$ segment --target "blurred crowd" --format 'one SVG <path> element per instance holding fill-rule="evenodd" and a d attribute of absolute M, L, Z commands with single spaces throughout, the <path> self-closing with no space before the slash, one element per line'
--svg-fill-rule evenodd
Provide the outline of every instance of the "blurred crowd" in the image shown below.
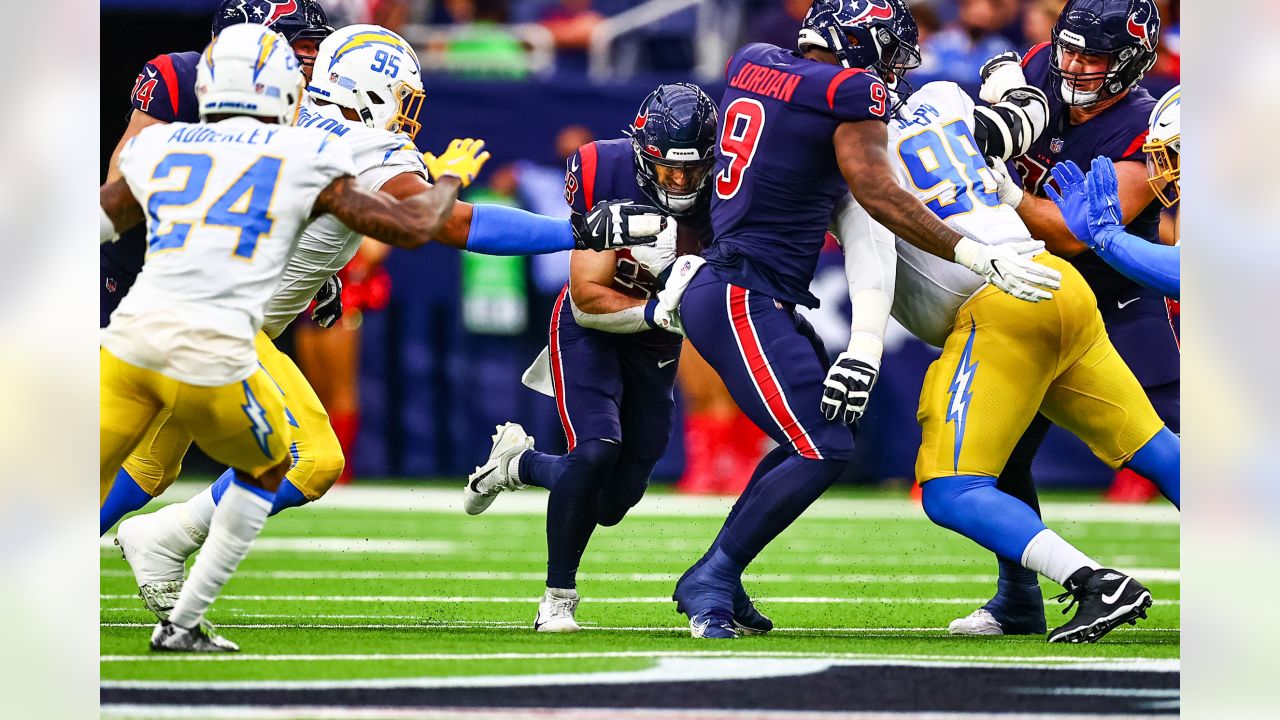
<path fill-rule="evenodd" d="M 551 45 L 555 73 L 583 72 L 593 33 L 610 18 L 647 3 L 643 0 L 332 0 L 325 4 L 337 23 L 374 22 L 403 32 L 412 25 L 432 28 L 427 48 L 442 57 L 441 62 L 427 64 L 449 72 L 483 76 L 521 77 L 535 70 L 534 46 Z M 920 27 L 924 62 L 921 75 L 969 83 L 975 80 L 979 66 L 988 58 L 1006 50 L 1022 50 L 1048 39 L 1065 0 L 907 0 Z M 695 47 L 705 33 L 714 33 L 730 47 L 757 40 L 786 47 L 794 44 L 797 28 L 812 0 L 705 0 L 714 22 L 700 22 L 696 4 L 632 30 L 611 51 L 631 73 L 689 71 L 696 66 Z M 1161 59 L 1152 75 L 1177 77 L 1179 70 L 1180 1 L 1156 0 L 1162 18 Z"/>

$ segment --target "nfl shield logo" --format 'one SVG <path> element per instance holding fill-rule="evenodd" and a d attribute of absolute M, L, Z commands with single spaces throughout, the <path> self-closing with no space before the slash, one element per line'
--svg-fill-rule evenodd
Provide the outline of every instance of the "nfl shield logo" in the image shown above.
<path fill-rule="evenodd" d="M 1050 145 L 1051 152 L 1056 154 L 1061 152 L 1063 148 L 1064 143 L 1062 139 L 1058 138 L 1052 138 Z"/>

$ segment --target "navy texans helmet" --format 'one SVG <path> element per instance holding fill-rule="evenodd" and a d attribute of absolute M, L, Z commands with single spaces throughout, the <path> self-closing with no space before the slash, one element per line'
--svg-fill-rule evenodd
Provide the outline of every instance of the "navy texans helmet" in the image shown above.
<path fill-rule="evenodd" d="M 637 183 L 664 210 L 676 216 L 689 214 L 708 194 L 710 172 L 715 162 L 714 149 L 718 123 L 718 114 L 714 101 L 696 85 L 688 83 L 662 84 L 645 98 L 627 134 L 631 137 L 636 160 Z"/>
<path fill-rule="evenodd" d="M 217 35 L 226 27 L 237 24 L 250 23 L 265 25 L 282 34 L 290 43 L 310 39 L 318 42 L 329 36 L 335 29 L 329 25 L 324 9 L 314 0 L 222 0 L 215 13 L 212 28 L 213 35 Z M 314 63 L 314 56 L 298 58 L 305 66 Z"/>
<path fill-rule="evenodd" d="M 873 68 L 899 97 L 899 104 L 911 92 L 903 77 L 907 71 L 919 67 L 921 60 L 918 44 L 919 34 L 917 25 L 907 5 L 901 0 L 816 0 L 803 20 L 797 45 L 802 53 L 811 46 L 831 51 L 844 68 Z"/>
<path fill-rule="evenodd" d="M 1073 106 L 1088 106 L 1118 95 L 1137 84 L 1156 61 L 1156 51 L 1160 30 L 1160 16 L 1153 0 L 1068 0 L 1052 31 L 1053 49 L 1050 72 L 1059 79 L 1059 94 L 1064 103 Z M 1083 72 L 1070 70 L 1072 63 L 1064 59 L 1064 53 L 1106 56 L 1109 65 L 1105 71 Z"/>

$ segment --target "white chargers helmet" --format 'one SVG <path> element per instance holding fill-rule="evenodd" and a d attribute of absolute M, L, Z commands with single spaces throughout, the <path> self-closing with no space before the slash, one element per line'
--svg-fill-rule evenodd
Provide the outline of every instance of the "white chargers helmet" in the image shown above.
<path fill-rule="evenodd" d="M 260 24 L 237 24 L 223 29 L 206 48 L 197 66 L 195 93 L 201 118 L 213 115 L 246 115 L 272 119 L 281 124 L 292 124 L 297 114 L 303 91 L 303 78 L 298 61 L 287 40 L 278 33 Z"/>
<path fill-rule="evenodd" d="M 368 127 L 406 134 L 412 139 L 422 127 L 417 118 L 425 98 L 421 75 L 421 66 L 413 49 L 401 36 L 383 27 L 375 25 L 353 25 L 338 29 L 320 44 L 311 82 L 306 89 L 313 100 L 329 102 L 354 111 Z"/>
<path fill-rule="evenodd" d="M 1166 208 L 1178 202 L 1180 194 L 1180 85 L 1174 87 L 1160 99 L 1150 117 L 1148 138 L 1143 147 L 1143 151 L 1147 156 L 1149 182 L 1157 197 Z"/>

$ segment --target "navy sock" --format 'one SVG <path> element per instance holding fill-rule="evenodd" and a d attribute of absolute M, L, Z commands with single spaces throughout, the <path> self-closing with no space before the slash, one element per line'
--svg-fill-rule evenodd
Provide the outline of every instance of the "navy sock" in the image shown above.
<path fill-rule="evenodd" d="M 1152 481 L 1173 504 L 1180 509 L 1180 438 L 1166 427 L 1135 453 L 1127 467 Z"/>
<path fill-rule="evenodd" d="M 997 594 L 993 601 L 998 604 L 1001 599 L 1012 599 L 1017 600 L 1030 599 L 1034 602 L 1042 602 L 1039 586 L 1039 578 L 1036 572 L 1024 567 L 1020 563 L 998 556 L 999 573 L 997 585 Z"/>
<path fill-rule="evenodd" d="M 755 489 L 759 487 L 759 479 L 772 470 L 793 454 L 789 447 L 780 446 L 775 448 L 761 459 L 753 473 L 746 487 L 731 509 L 718 534 L 702 557 L 695 563 L 694 568 L 706 562 L 718 547 L 727 527 L 731 524 L 752 495 Z"/>
<path fill-rule="evenodd" d="M 531 485 L 552 490 L 565 470 L 565 456 L 545 454 L 534 450 L 530 450 L 523 453 L 520 457 L 518 471 L 520 482 L 526 485 Z"/>
<path fill-rule="evenodd" d="M 929 518 L 937 524 L 966 536 L 1005 559 L 1020 563 L 1023 551 L 1034 536 L 1047 528 L 1039 516 L 1025 503 L 995 488 L 995 477 L 963 476 L 936 477 L 922 484 L 924 509 Z"/>
<path fill-rule="evenodd" d="M 304 494 L 289 480 L 286 478 L 282 480 L 275 496 L 272 509 L 269 515 L 274 515 L 286 509 L 300 506 L 307 503 L 308 501 Z"/>
<path fill-rule="evenodd" d="M 152 498 L 122 467 L 117 473 L 110 491 L 100 509 L 100 536 L 113 527 L 124 515 L 144 507 Z"/>
<path fill-rule="evenodd" d="M 583 553 L 596 526 L 599 510 L 599 489 L 610 475 L 617 460 L 620 448 L 616 443 L 600 440 L 589 440 L 579 444 L 569 453 L 557 459 L 562 469 L 553 485 L 548 501 L 546 527 L 548 554 L 547 586 L 555 588 L 575 588 L 577 571 Z"/>
<path fill-rule="evenodd" d="M 719 550 L 744 567 L 750 563 L 768 543 L 789 526 L 834 482 L 847 464 L 844 460 L 813 460 L 791 454 L 754 480 L 732 519 L 727 521 L 717 541 Z"/>

